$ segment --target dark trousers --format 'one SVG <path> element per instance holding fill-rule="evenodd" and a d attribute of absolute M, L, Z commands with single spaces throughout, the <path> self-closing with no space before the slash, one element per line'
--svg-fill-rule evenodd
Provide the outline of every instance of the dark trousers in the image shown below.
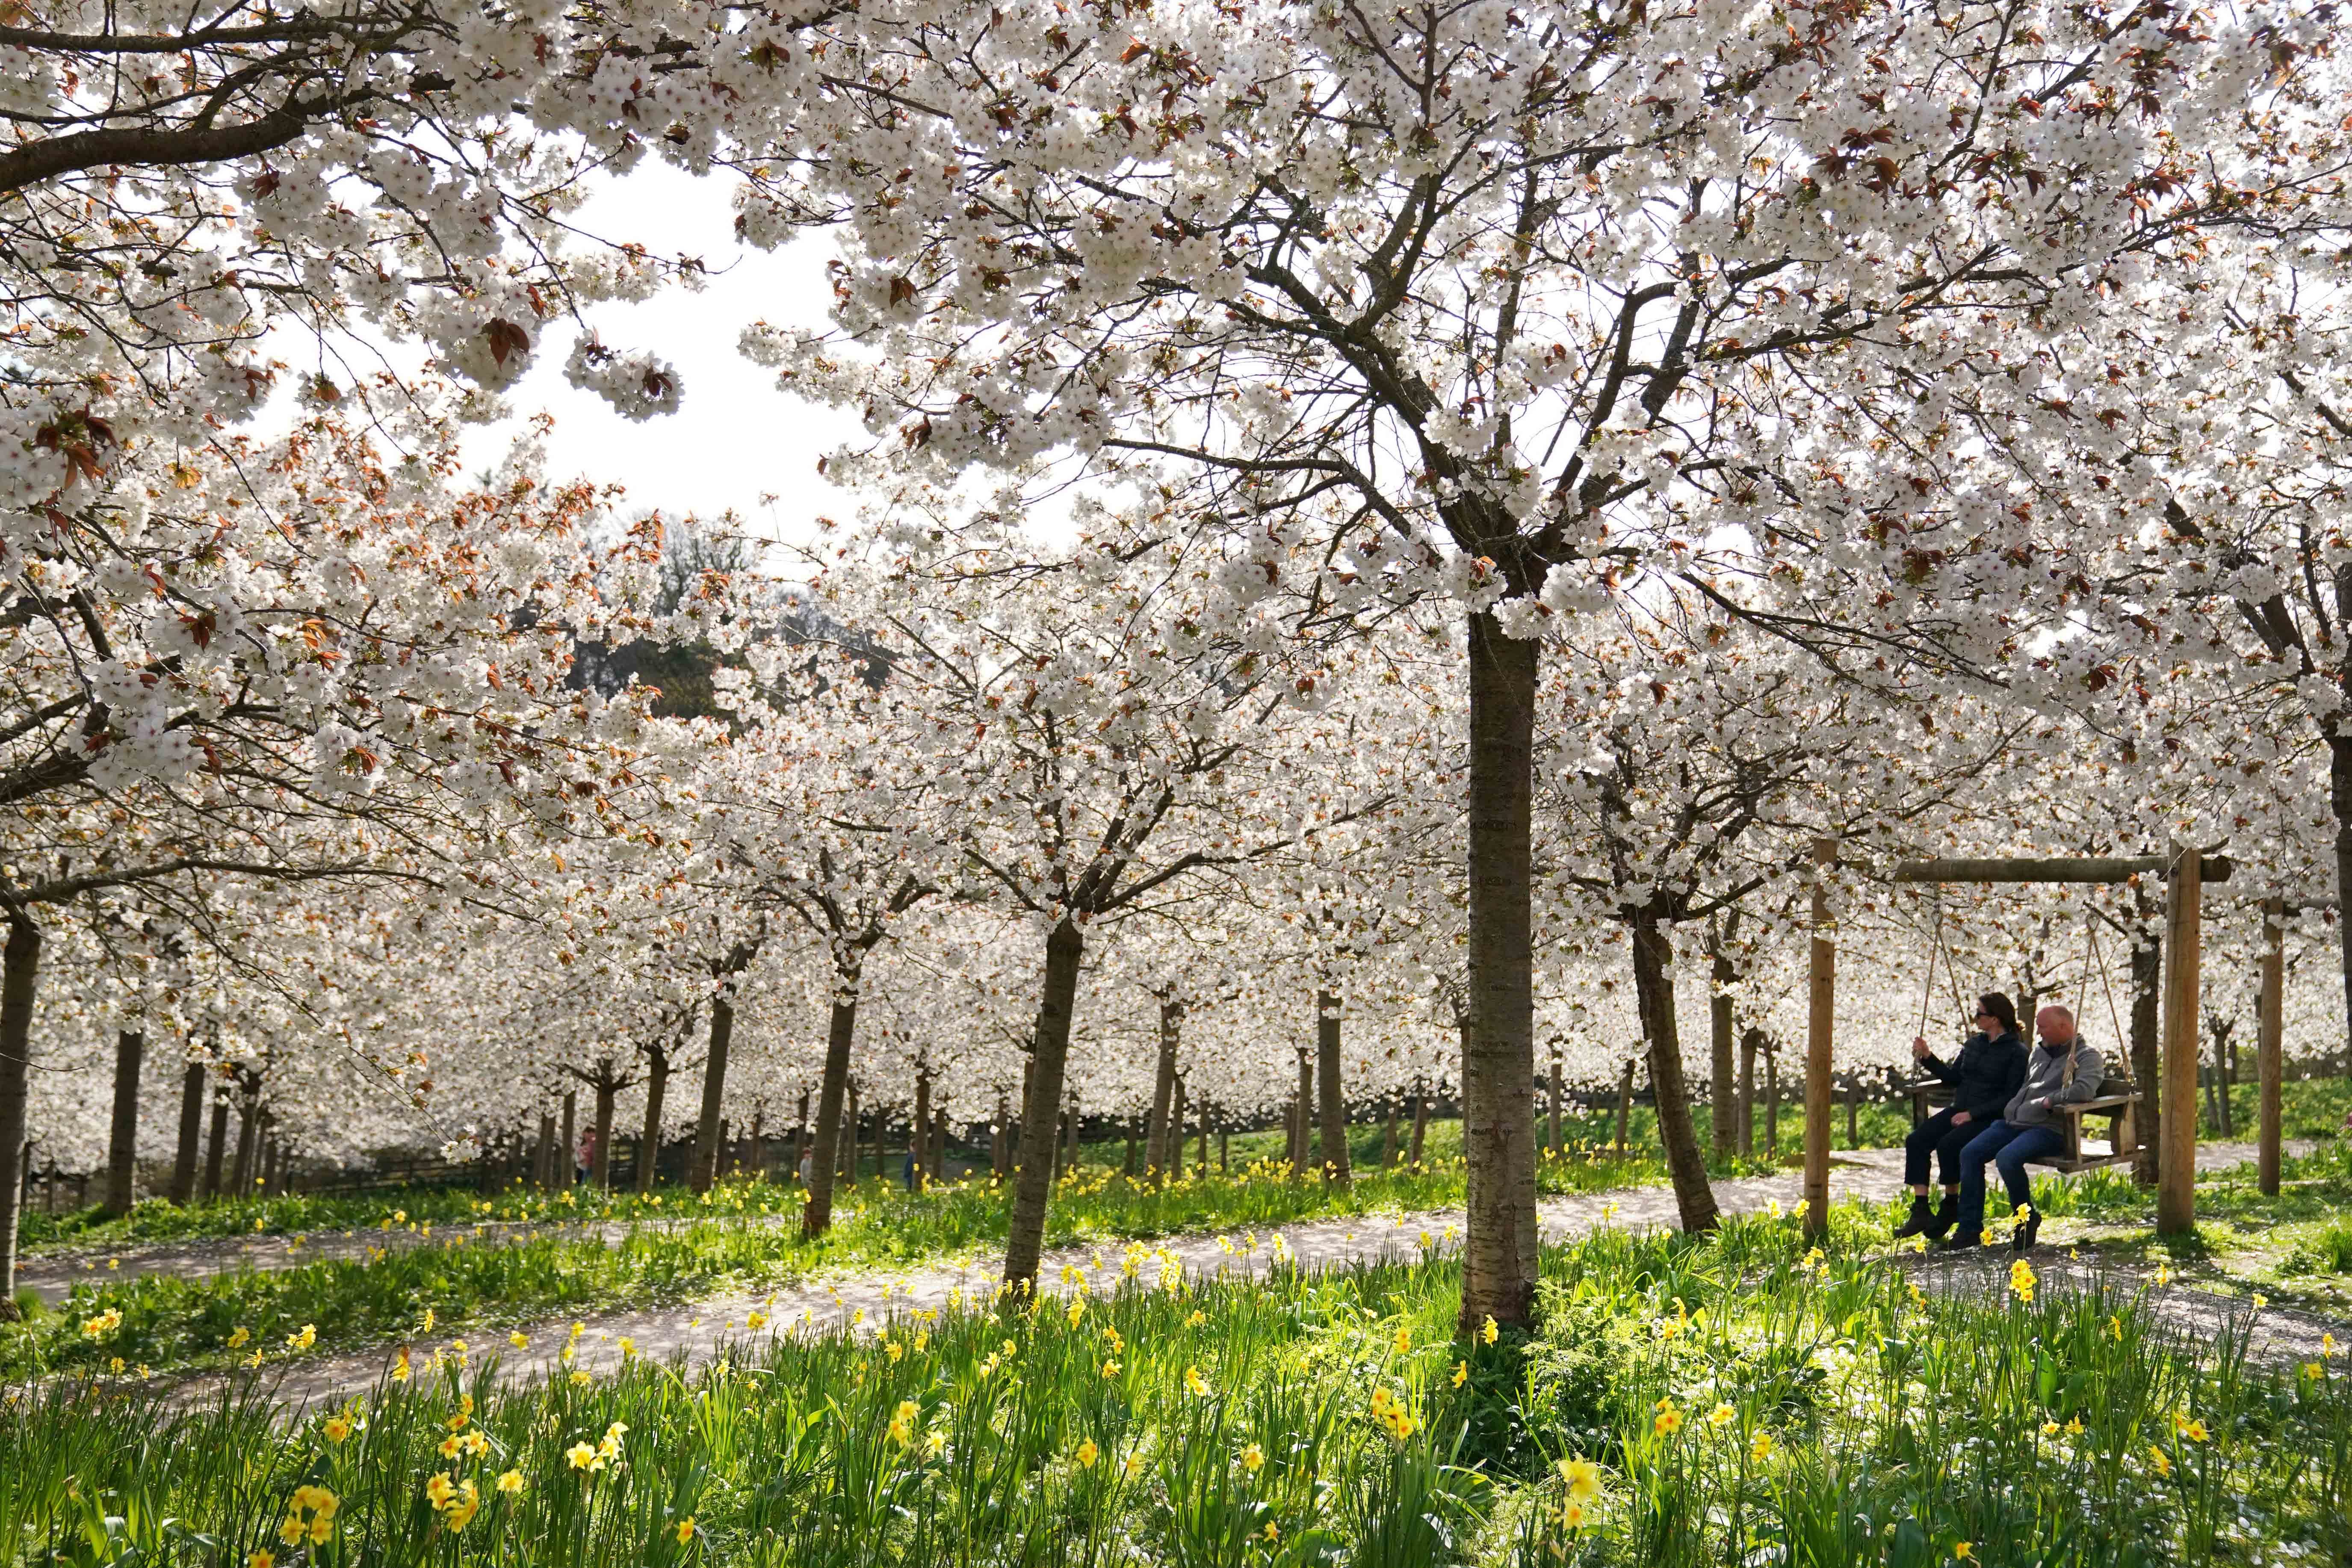
<path fill-rule="evenodd" d="M 1953 1109 L 1948 1108 L 1936 1113 L 1916 1126 L 1906 1140 L 1906 1184 L 1916 1185 L 1927 1184 L 1931 1157 L 1939 1169 L 1942 1185 L 1954 1186 L 1961 1184 L 1960 1153 L 1983 1128 L 1976 1121 L 1958 1127 L 1952 1126 Z"/>
<path fill-rule="evenodd" d="M 2057 1128 L 2043 1126 L 2018 1127 L 1998 1119 L 1979 1131 L 1959 1155 L 1962 1168 L 1958 1232 L 1964 1236 L 1982 1232 L 1987 1183 L 1985 1168 L 1989 1162 L 1998 1166 L 2013 1209 L 2029 1203 L 2032 1195 L 2028 1162 L 2064 1148 L 2064 1137 Z"/>

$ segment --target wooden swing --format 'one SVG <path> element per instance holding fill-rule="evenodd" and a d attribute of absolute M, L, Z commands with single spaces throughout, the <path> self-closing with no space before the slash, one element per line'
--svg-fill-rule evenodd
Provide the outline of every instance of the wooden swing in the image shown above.
<path fill-rule="evenodd" d="M 2140 1145 L 2137 1108 L 2144 1100 L 2126 1072 L 2108 1070 L 2090 1099 L 2056 1107 L 2064 1145 L 2058 1151 L 2029 1161 L 2067 1173 L 2135 1161 Z M 2110 1011 L 2115 1047 L 2102 1057 L 2127 1065 L 2127 1033 L 2121 1023 L 2107 968 L 2099 959 L 2094 914 L 2085 910 L 2084 979 L 2095 964 Z M 1948 984 L 1953 984 L 1958 997 L 1954 965 L 1941 941 L 1940 890 L 1937 900 L 1917 1034 L 1924 1034 L 1931 1002 L 1936 960 L 1939 953 L 1944 956 Z M 1952 1100 L 1953 1089 L 1931 1077 L 1908 1085 L 1915 1127 Z M 2107 1119 L 2105 1152 L 2092 1151 L 2084 1136 L 2084 1120 L 2095 1115 Z"/>

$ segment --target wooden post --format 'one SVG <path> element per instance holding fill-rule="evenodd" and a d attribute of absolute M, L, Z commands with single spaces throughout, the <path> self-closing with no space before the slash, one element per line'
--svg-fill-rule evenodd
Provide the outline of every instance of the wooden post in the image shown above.
<path fill-rule="evenodd" d="M 1824 1240 L 1828 1233 L 1829 1161 L 1832 1134 L 1832 1083 L 1835 980 L 1835 947 L 1828 934 L 1832 922 L 1826 878 L 1838 860 L 1838 843 L 1832 838 L 1820 838 L 1811 846 L 1816 872 L 1811 899 L 1812 936 L 1809 945 L 1809 1004 L 1807 1063 L 1805 1078 L 1804 1234 L 1810 1241 Z"/>
<path fill-rule="evenodd" d="M 2164 1051 L 2157 1229 L 2159 1236 L 2186 1235 L 2193 1229 L 2195 1159 L 2197 1148 L 2201 873 L 2200 858 L 2191 850 L 2177 855 L 2167 880 L 2163 1031 Z"/>
<path fill-rule="evenodd" d="M 2276 1196 L 2280 1190 L 2282 1143 L 2284 955 L 2283 901 L 2274 897 L 2263 904 L 2263 939 L 2260 969 L 2260 1015 L 2258 1042 L 2258 1182 L 2263 1194 Z"/>

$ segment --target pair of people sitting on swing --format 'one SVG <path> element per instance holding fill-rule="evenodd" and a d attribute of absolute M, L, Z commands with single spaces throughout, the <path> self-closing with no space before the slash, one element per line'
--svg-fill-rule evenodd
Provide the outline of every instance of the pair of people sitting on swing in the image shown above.
<path fill-rule="evenodd" d="M 1992 992 L 1979 998 L 1975 1027 L 1952 1062 L 1943 1061 L 1921 1037 L 1914 1037 L 1913 1054 L 1927 1070 L 1953 1089 L 1953 1103 L 1915 1127 L 1906 1142 L 1906 1178 L 1913 1196 L 1909 1215 L 1896 1236 L 1924 1235 L 1946 1249 L 1968 1248 L 1983 1243 L 1987 1163 L 1998 1165 L 2014 1211 L 2024 1211 L 2011 1241 L 2020 1253 L 2034 1246 L 2042 1216 L 2031 1205 L 2032 1190 L 2026 1164 L 2065 1148 L 2062 1106 L 2093 1099 L 2105 1074 L 2098 1050 L 2081 1041 L 2072 1013 L 2060 1006 L 2044 1007 L 2035 1016 L 2041 1047 L 2029 1050 L 2021 1038 L 2015 1008 L 2007 995 Z M 1939 1169 L 1944 1194 L 1940 1205 L 1930 1207 L 1928 1180 L 1931 1160 Z"/>

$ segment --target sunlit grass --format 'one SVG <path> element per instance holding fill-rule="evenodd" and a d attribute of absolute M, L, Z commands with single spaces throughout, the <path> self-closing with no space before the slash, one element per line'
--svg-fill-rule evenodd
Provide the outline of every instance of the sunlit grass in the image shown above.
<path fill-rule="evenodd" d="M 349 1405 L 274 1415 L 259 1384 L 190 1411 L 100 1384 L 52 1383 L 0 1425 L 0 1533 L 31 1561 L 310 1563 L 841 1564 L 1937 1563 L 1974 1560 L 2101 1565 L 2336 1560 L 2352 1490 L 2352 1397 L 2340 1357 L 2273 1366 L 2249 1356 L 2242 1326 L 2202 1337 L 2166 1324 L 2137 1293 L 2051 1294 L 2025 1274 L 1971 1295 L 1924 1293 L 1878 1247 L 1877 1213 L 1840 1209 L 1832 1247 L 1807 1254 L 1790 1222 L 1742 1218 L 1710 1238 L 1606 1233 L 1545 1253 L 1546 1327 L 1533 1341 L 1452 1335 L 1459 1271 L 1447 1258 L 1191 1286 L 1152 1268 L 1104 1270 L 1077 1300 L 975 1300 L 796 1342 L 743 1330 L 725 1360 L 690 1376 L 652 1364 L 509 1381 L 492 1364 L 426 1366 Z"/>

